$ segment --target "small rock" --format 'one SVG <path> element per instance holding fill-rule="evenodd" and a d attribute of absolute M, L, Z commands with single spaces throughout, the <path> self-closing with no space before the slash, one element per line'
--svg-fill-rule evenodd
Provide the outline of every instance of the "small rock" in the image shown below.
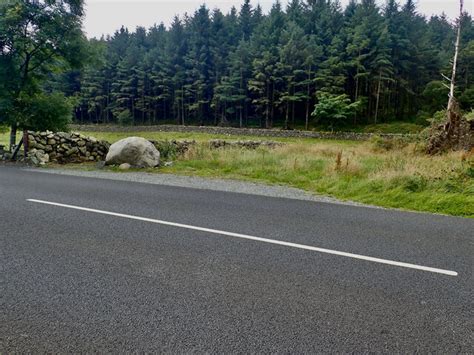
<path fill-rule="evenodd" d="M 129 170 L 131 167 L 131 165 L 127 163 L 124 163 L 120 165 L 119 168 L 121 170 Z"/>

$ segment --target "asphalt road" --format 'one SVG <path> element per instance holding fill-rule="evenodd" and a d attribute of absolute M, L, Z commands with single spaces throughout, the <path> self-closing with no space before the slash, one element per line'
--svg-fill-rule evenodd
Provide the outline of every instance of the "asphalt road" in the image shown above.
<path fill-rule="evenodd" d="M 205 190 L 29 172 L 0 166 L 0 353 L 19 352 L 207 352 L 212 353 L 405 352 L 474 353 L 474 348 L 474 259 L 474 221 L 468 219 Z M 354 258 L 353 254 L 451 271 L 452 275 Z M 324 250 L 352 253 L 348 255 L 327 254 Z M 325 249 L 321 251 L 301 249 L 301 245 Z M 33 202 L 28 199 L 67 205 L 63 206 Z"/>

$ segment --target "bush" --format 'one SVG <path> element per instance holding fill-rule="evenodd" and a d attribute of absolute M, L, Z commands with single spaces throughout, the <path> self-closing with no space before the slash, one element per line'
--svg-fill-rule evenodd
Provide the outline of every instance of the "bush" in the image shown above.
<path fill-rule="evenodd" d="M 125 126 L 132 125 L 133 121 L 133 119 L 130 110 L 126 109 L 121 111 L 116 115 L 119 124 L 123 126 Z"/>
<path fill-rule="evenodd" d="M 432 123 L 431 124 L 436 126 L 437 125 L 445 122 L 447 118 L 446 117 L 446 110 L 442 110 L 434 113 L 430 119 L 428 119 L 428 122 Z"/>
<path fill-rule="evenodd" d="M 422 94 L 423 102 L 425 111 L 432 113 L 442 109 L 447 103 L 447 99 L 449 90 L 444 85 L 442 81 L 436 80 L 438 81 L 432 81 L 427 84 Z"/>
<path fill-rule="evenodd" d="M 354 117 L 361 108 L 361 101 L 351 102 L 350 98 L 346 94 L 336 95 L 325 92 L 319 92 L 317 95 L 318 102 L 312 115 L 316 120 L 316 122 L 327 125 L 331 128 L 345 124 L 347 120 Z"/>
<path fill-rule="evenodd" d="M 42 131 L 44 130 L 59 131 L 63 131 L 67 130 L 68 126 L 72 119 L 73 107 L 72 100 L 68 99 L 61 93 L 53 93 L 49 94 L 43 93 L 39 93 L 32 96 L 25 95 L 21 95 L 18 101 L 18 111 L 15 113 L 19 127 L 25 129 Z"/>
<path fill-rule="evenodd" d="M 164 141 L 154 141 L 153 143 L 158 150 L 159 150 L 161 158 L 166 159 L 174 159 L 177 155 L 178 154 L 177 149 L 177 145 L 170 141 L 166 140 Z"/>
<path fill-rule="evenodd" d="M 474 87 L 466 90 L 464 92 L 459 98 L 459 102 L 462 109 L 466 110 L 470 110 L 474 108 Z"/>
<path fill-rule="evenodd" d="M 389 151 L 395 149 L 401 149 L 405 148 L 408 144 L 407 140 L 403 138 L 383 138 L 377 135 L 375 135 L 371 137 L 370 141 L 369 141 L 376 150 L 382 150 Z"/>
<path fill-rule="evenodd" d="M 472 111 L 464 115 L 465 120 L 469 122 L 474 121 L 474 108 Z"/>

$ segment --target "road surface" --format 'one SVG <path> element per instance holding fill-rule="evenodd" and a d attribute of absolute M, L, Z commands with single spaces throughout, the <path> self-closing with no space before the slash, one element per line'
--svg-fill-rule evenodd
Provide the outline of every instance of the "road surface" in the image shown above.
<path fill-rule="evenodd" d="M 474 221 L 469 219 L 197 189 L 48 174 L 0 166 L 0 353 L 19 352 L 172 352 L 246 353 L 371 352 L 474 352 L 473 273 L 474 267 Z"/>

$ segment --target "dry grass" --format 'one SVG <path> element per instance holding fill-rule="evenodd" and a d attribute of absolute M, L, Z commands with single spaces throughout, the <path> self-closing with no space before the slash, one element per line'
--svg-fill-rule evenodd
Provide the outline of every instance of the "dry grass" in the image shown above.
<path fill-rule="evenodd" d="M 177 161 L 174 167 L 165 169 L 166 172 L 216 177 L 223 177 L 261 181 L 276 184 L 282 184 L 302 188 L 310 191 L 382 206 L 434 212 L 470 217 L 474 217 L 474 156 L 455 152 L 440 156 L 431 157 L 422 153 L 417 145 L 411 144 L 391 150 L 381 150 L 369 142 L 353 144 L 345 146 L 331 142 L 313 141 L 312 144 L 289 143 L 273 150 L 259 149 L 254 151 L 235 149 L 210 150 L 205 143 L 199 145 Z"/>

